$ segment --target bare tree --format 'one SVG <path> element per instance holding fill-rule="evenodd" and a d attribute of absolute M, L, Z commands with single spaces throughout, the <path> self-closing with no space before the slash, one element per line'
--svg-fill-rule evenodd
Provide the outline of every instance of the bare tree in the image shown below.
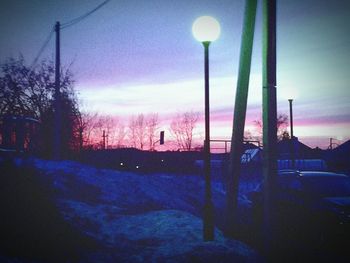
<path fill-rule="evenodd" d="M 288 132 L 286 129 L 288 125 L 288 116 L 285 114 L 278 114 L 277 119 L 277 138 L 279 141 L 289 136 L 288 133 Z M 255 120 L 254 123 L 258 130 L 259 135 L 258 138 L 261 142 L 262 133 L 262 129 L 263 125 L 261 120 Z"/>
<path fill-rule="evenodd" d="M 123 145 L 123 143 L 125 136 L 125 127 L 120 120 L 116 117 L 107 116 L 101 120 L 103 123 L 103 129 L 105 132 L 107 142 L 107 146 L 110 145 L 110 146 L 119 147 Z"/>
<path fill-rule="evenodd" d="M 199 114 L 191 111 L 192 112 L 186 112 L 181 114 L 177 114 L 173 119 L 170 125 L 170 132 L 175 139 L 179 148 L 185 150 L 189 151 L 192 149 L 194 130 L 199 119 Z"/>
<path fill-rule="evenodd" d="M 3 64 L 1 65 L 0 82 L 0 115 L 10 114 L 17 115 L 22 115 L 34 117 L 40 119 L 50 106 L 51 105 L 50 100 L 52 96 L 53 73 L 50 66 L 47 66 L 45 62 L 43 62 L 38 70 L 30 70 L 24 63 L 24 59 L 22 56 L 17 59 L 11 58 Z"/>
<path fill-rule="evenodd" d="M 141 113 L 136 116 L 132 115 L 129 120 L 128 129 L 128 133 L 127 131 L 129 142 L 133 147 L 143 150 L 147 144 L 149 150 L 154 150 L 154 146 L 156 141 L 157 136 L 157 132 L 159 128 L 159 121 L 157 113 L 152 113 L 146 116 Z M 125 130 L 124 135 L 125 137 Z"/>
<path fill-rule="evenodd" d="M 122 146 L 126 134 L 124 125 L 120 121 L 117 117 L 113 116 L 104 115 L 100 115 L 97 113 L 89 112 L 85 112 L 85 111 L 80 113 L 78 120 L 77 131 L 79 134 L 79 143 L 80 149 L 90 146 L 97 148 L 115 146 L 113 147 L 118 147 Z M 105 145 L 103 145 L 103 139 L 105 139 Z M 105 138 L 102 138 L 104 134 Z"/>
<path fill-rule="evenodd" d="M 136 133 L 137 139 L 139 146 L 140 149 L 143 150 L 145 144 L 146 134 L 146 122 L 145 118 L 143 114 L 139 114 L 136 119 Z"/>
<path fill-rule="evenodd" d="M 78 116 L 77 117 L 78 124 L 77 125 L 77 129 L 79 140 L 79 149 L 82 150 L 83 148 L 93 144 L 94 142 L 93 134 L 99 123 L 98 119 L 99 117 L 97 113 L 87 112 L 79 112 Z"/>
<path fill-rule="evenodd" d="M 100 116 L 97 121 L 95 126 L 96 126 L 93 131 L 93 136 L 95 140 L 95 145 L 99 146 L 100 147 L 105 147 L 107 148 L 112 146 L 115 147 L 119 147 L 123 145 L 123 142 L 125 138 L 126 133 L 125 131 L 125 127 L 119 119 L 115 116 L 110 116 L 106 115 L 104 116 Z M 105 143 L 105 145 L 104 146 L 103 139 Z M 102 137 L 105 136 L 104 138 Z"/>
<path fill-rule="evenodd" d="M 156 140 L 157 136 L 157 132 L 159 128 L 159 124 L 158 115 L 157 113 L 152 113 L 146 117 L 146 125 L 148 141 L 150 150 L 154 150 Z"/>
<path fill-rule="evenodd" d="M 129 120 L 128 129 L 128 138 L 130 143 L 132 147 L 136 148 L 137 144 L 136 127 L 136 122 L 135 117 L 136 116 L 132 115 Z"/>
<path fill-rule="evenodd" d="M 0 116 L 8 115 L 23 116 L 35 118 L 41 122 L 40 129 L 40 142 L 42 153 L 49 155 L 52 150 L 54 120 L 54 107 L 55 67 L 52 61 L 43 60 L 34 67 L 30 68 L 25 65 L 23 56 L 17 59 L 11 58 L 6 61 L 0 67 Z M 73 77 L 68 67 L 66 70 L 61 69 L 60 88 L 60 107 L 62 116 L 62 120 L 65 124 L 60 133 L 61 139 L 61 148 L 63 153 L 66 153 L 77 148 L 79 144 L 79 137 L 77 137 L 76 126 L 78 122 L 77 118 L 79 111 L 75 92 L 73 86 L 74 82 Z"/>
<path fill-rule="evenodd" d="M 134 114 L 130 119 L 129 124 L 129 139 L 133 147 L 143 150 L 145 144 L 146 136 L 146 122 L 144 114 L 138 114 L 135 118 Z"/>
<path fill-rule="evenodd" d="M 99 120 L 98 121 L 98 126 L 96 132 L 97 141 L 99 137 L 100 138 L 100 142 L 101 148 L 108 148 L 109 142 L 112 138 L 111 137 L 111 132 L 113 128 L 114 124 L 114 121 L 112 117 L 108 116 L 100 116 Z M 105 138 L 102 137 L 105 136 Z"/>
<path fill-rule="evenodd" d="M 114 145 L 118 148 L 123 147 L 125 145 L 124 142 L 126 136 L 126 132 L 124 124 L 119 121 L 118 122 L 116 128 L 115 126 L 114 137 L 113 135 L 114 141 L 113 145 Z"/>

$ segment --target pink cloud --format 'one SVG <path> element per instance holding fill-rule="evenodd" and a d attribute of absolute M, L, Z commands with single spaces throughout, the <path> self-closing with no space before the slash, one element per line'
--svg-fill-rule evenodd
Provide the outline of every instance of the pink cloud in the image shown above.
<path fill-rule="evenodd" d="M 303 118 L 300 117 L 296 119 L 294 119 L 294 122 L 296 126 L 302 126 L 329 125 L 346 124 L 350 124 L 350 115 L 346 114 L 342 114 L 344 115 L 336 115 L 320 116 L 308 117 L 306 116 Z"/>

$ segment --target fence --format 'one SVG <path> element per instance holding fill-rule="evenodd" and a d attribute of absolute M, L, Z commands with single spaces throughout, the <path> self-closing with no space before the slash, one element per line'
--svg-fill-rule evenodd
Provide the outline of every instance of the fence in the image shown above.
<path fill-rule="evenodd" d="M 212 153 L 228 153 L 230 152 L 231 144 L 231 140 L 217 139 L 213 139 L 211 140 L 210 141 L 210 149 Z M 253 144 L 259 147 L 260 149 L 261 145 L 260 142 L 256 140 L 244 140 L 243 143 L 246 144 Z"/>

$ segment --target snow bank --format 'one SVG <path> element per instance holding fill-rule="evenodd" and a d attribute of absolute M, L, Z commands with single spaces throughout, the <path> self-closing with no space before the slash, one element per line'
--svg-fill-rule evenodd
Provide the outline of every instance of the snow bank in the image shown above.
<path fill-rule="evenodd" d="M 203 195 L 203 181 L 197 176 L 179 176 L 168 174 L 146 175 L 96 168 L 71 161 L 49 161 L 34 159 L 29 162 L 42 172 L 43 177 L 50 182 L 55 190 L 57 203 L 64 218 L 80 230 L 102 243 L 102 248 L 95 252 L 91 252 L 89 258 L 90 262 L 194 262 L 256 262 L 260 260 L 255 252 L 243 243 L 225 238 L 219 229 L 215 229 L 215 241 L 205 243 L 202 238 L 202 221 L 200 217 Z M 224 194 L 218 190 L 214 195 L 214 206 L 224 205 Z"/>
<path fill-rule="evenodd" d="M 122 216 L 117 216 L 121 211 L 120 207 L 92 206 L 82 203 L 67 201 L 65 204 L 70 213 L 66 214 L 66 218 L 73 221 L 80 222 L 80 228 L 85 225 L 89 225 L 90 227 L 87 233 L 110 247 L 115 247 L 122 248 L 125 255 L 122 261 L 132 259 L 138 262 L 162 262 L 165 260 L 178 258 L 182 262 L 192 259 L 200 260 L 200 262 L 207 262 L 207 256 L 205 251 L 210 251 L 210 258 L 230 258 L 229 263 L 233 259 L 240 260 L 234 262 L 245 262 L 256 258 L 254 251 L 241 242 L 225 239 L 222 234 L 217 228 L 215 231 L 215 241 L 211 242 L 204 242 L 202 236 L 202 220 L 195 216 L 183 211 L 173 210 L 168 210 L 154 211 L 138 215 Z"/>

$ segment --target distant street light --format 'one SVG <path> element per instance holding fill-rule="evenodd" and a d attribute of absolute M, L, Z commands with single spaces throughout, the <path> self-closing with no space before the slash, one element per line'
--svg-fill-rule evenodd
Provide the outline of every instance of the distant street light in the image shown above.
<path fill-rule="evenodd" d="M 290 117 L 290 140 L 291 144 L 290 148 L 291 152 L 292 168 L 293 169 L 295 169 L 295 148 L 294 141 L 293 124 L 293 109 L 292 105 L 293 99 L 288 99 L 289 103 Z"/>
<path fill-rule="evenodd" d="M 220 26 L 217 20 L 212 17 L 208 16 L 203 16 L 196 19 L 193 24 L 192 29 L 193 34 L 195 38 L 203 44 L 204 48 L 205 61 L 204 65 L 205 75 L 205 130 L 204 153 L 204 162 L 205 184 L 205 201 L 203 215 L 203 237 L 205 241 L 209 241 L 214 239 L 214 218 L 213 213 L 214 211 L 212 202 L 211 191 L 211 182 L 210 175 L 211 171 L 210 154 L 210 135 L 209 102 L 209 47 L 210 43 L 218 38 L 220 34 Z"/>

